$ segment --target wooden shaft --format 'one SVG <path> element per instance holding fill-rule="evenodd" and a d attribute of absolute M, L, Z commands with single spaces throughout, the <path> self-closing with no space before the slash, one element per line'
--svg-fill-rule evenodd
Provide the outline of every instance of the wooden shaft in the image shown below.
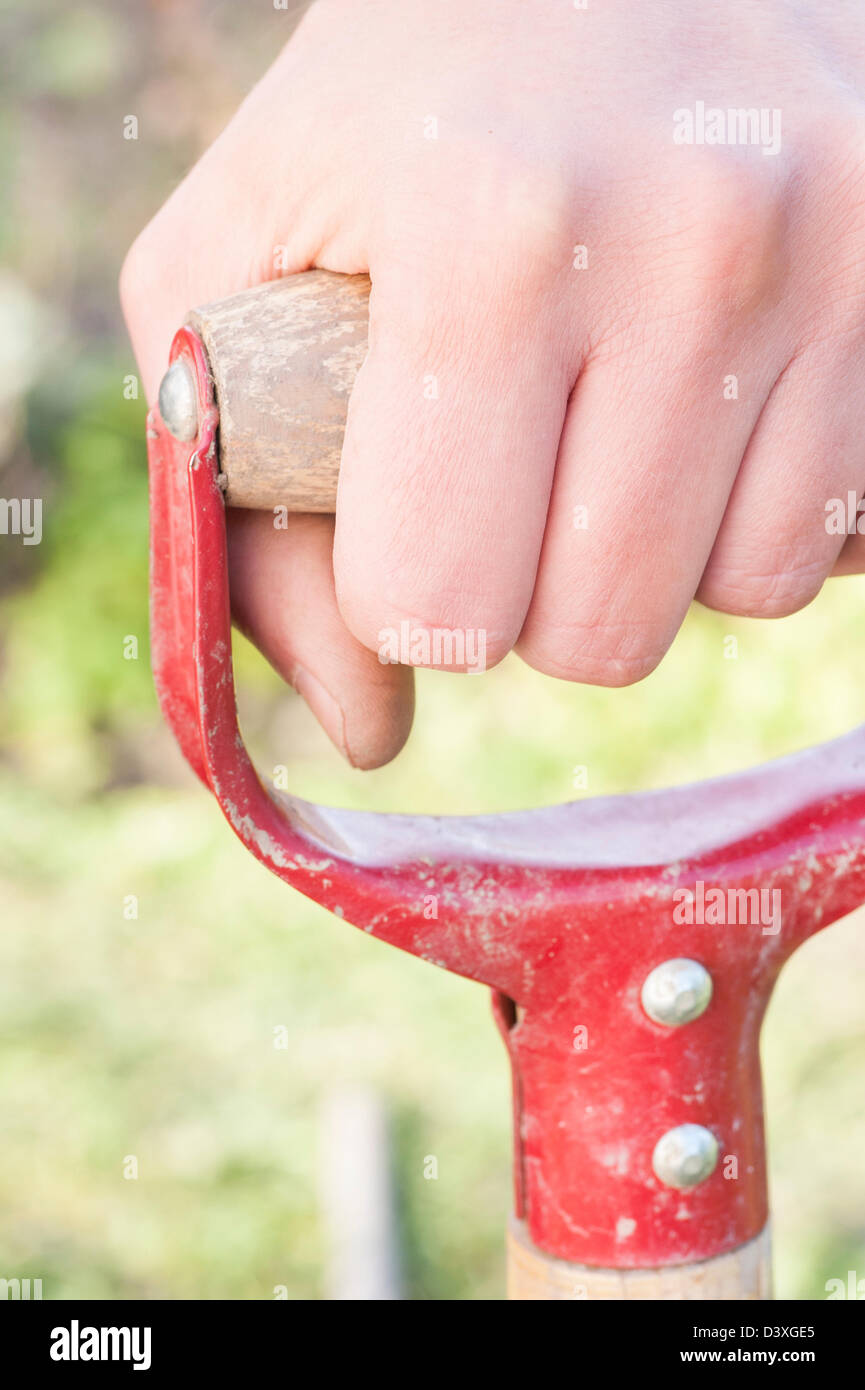
<path fill-rule="evenodd" d="M 772 1298 L 770 1234 L 768 1226 L 750 1242 L 726 1254 L 690 1265 L 675 1265 L 654 1269 L 603 1269 L 570 1263 L 546 1254 L 530 1242 L 524 1222 L 512 1218 L 508 1232 L 508 1297 L 512 1300 L 531 1301 L 572 1300 L 722 1300 L 726 1301 L 765 1300 Z"/>
<path fill-rule="evenodd" d="M 335 509 L 337 480 L 349 395 L 367 350 L 369 278 L 315 270 L 297 274 L 198 308 L 189 315 L 187 323 L 201 338 L 209 360 L 219 415 L 219 455 L 227 504 L 237 507 L 332 513 Z"/>

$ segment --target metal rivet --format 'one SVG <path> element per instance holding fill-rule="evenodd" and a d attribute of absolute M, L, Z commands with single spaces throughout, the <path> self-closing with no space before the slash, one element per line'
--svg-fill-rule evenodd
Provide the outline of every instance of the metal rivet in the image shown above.
<path fill-rule="evenodd" d="M 198 430 L 197 396 L 195 382 L 187 364 L 181 359 L 177 359 L 166 372 L 159 387 L 158 398 L 159 411 L 163 421 L 174 438 L 181 442 L 190 442 L 196 437 Z"/>
<path fill-rule="evenodd" d="M 642 987 L 641 999 L 644 1010 L 655 1022 L 673 1027 L 688 1023 L 703 1015 L 711 1000 L 713 988 L 711 975 L 699 962 L 686 958 L 673 958 L 662 963 L 649 974 Z"/>
<path fill-rule="evenodd" d="M 656 1144 L 652 1159 L 653 1170 L 660 1181 L 670 1188 L 686 1189 L 696 1186 L 710 1176 L 717 1164 L 719 1149 L 714 1135 L 705 1127 L 693 1124 L 684 1124 L 669 1130 Z"/>

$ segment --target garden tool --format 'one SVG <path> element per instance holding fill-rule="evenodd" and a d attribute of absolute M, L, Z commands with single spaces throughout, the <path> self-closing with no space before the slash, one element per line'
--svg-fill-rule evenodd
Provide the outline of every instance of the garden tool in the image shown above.
<path fill-rule="evenodd" d="M 195 310 L 174 340 L 158 403 L 147 418 L 151 479 L 152 649 L 159 702 L 184 754 L 245 846 L 275 874 L 346 921 L 426 961 L 489 986 L 513 1076 L 514 1213 L 509 1229 L 509 1295 L 518 1299 L 757 1299 L 770 1297 L 769 1232 L 758 1037 L 771 989 L 785 960 L 807 938 L 865 901 L 865 730 L 743 773 L 694 785 L 494 815 L 440 817 L 384 814 L 316 806 L 264 784 L 245 750 L 236 719 L 226 547 L 226 506 L 332 512 L 348 396 L 366 350 L 369 280 L 310 270 Z"/>

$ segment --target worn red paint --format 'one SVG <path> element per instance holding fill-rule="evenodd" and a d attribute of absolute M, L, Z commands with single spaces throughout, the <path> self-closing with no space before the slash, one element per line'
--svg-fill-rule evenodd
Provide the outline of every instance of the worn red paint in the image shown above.
<path fill-rule="evenodd" d="M 764 1008 L 782 963 L 805 938 L 865 901 L 865 738 L 862 733 L 742 776 L 658 794 L 616 798 L 512 816 L 444 819 L 373 815 L 320 808 L 266 790 L 250 762 L 237 727 L 232 666 L 224 513 L 216 455 L 217 415 L 201 343 L 183 329 L 171 349 L 189 360 L 198 380 L 200 431 L 192 446 L 174 442 L 154 410 L 149 416 L 153 658 L 160 703 L 185 755 L 247 848 L 288 883 L 364 930 L 424 959 L 493 987 L 496 1016 L 513 1065 L 516 1203 L 536 1244 L 557 1256 L 587 1264 L 626 1268 L 696 1261 L 730 1250 L 758 1234 L 767 1215 L 758 1035 Z M 701 961 L 714 977 L 714 999 L 702 1018 L 676 1030 L 655 1024 L 642 1012 L 639 995 L 645 976 L 661 961 L 683 954 Z M 782 930 L 766 935 L 759 925 L 676 925 L 673 893 L 696 885 L 781 890 Z M 690 1192 L 667 1190 L 653 1175 L 650 1156 L 664 1131 L 685 1122 L 701 1123 L 716 1133 L 722 1157 L 714 1176 Z M 683 852 L 655 851 L 659 827 Z M 432 894 L 438 899 L 437 919 L 423 915 Z"/>

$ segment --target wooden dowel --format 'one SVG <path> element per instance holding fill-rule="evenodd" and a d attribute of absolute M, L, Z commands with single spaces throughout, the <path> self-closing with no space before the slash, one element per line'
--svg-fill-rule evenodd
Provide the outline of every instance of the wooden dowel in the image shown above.
<path fill-rule="evenodd" d="M 219 413 L 219 455 L 227 504 L 237 507 L 332 513 L 335 509 L 337 480 L 349 395 L 367 350 L 369 278 L 315 270 L 294 275 L 198 308 L 186 320 L 202 339 L 209 361 Z"/>
<path fill-rule="evenodd" d="M 574 1264 L 550 1256 L 533 1245 L 523 1222 L 511 1218 L 508 1231 L 508 1298 L 516 1301 L 703 1300 L 743 1301 L 772 1299 L 770 1232 L 768 1226 L 750 1242 L 726 1254 L 690 1265 L 675 1265 L 657 1269 L 602 1269 Z"/>

